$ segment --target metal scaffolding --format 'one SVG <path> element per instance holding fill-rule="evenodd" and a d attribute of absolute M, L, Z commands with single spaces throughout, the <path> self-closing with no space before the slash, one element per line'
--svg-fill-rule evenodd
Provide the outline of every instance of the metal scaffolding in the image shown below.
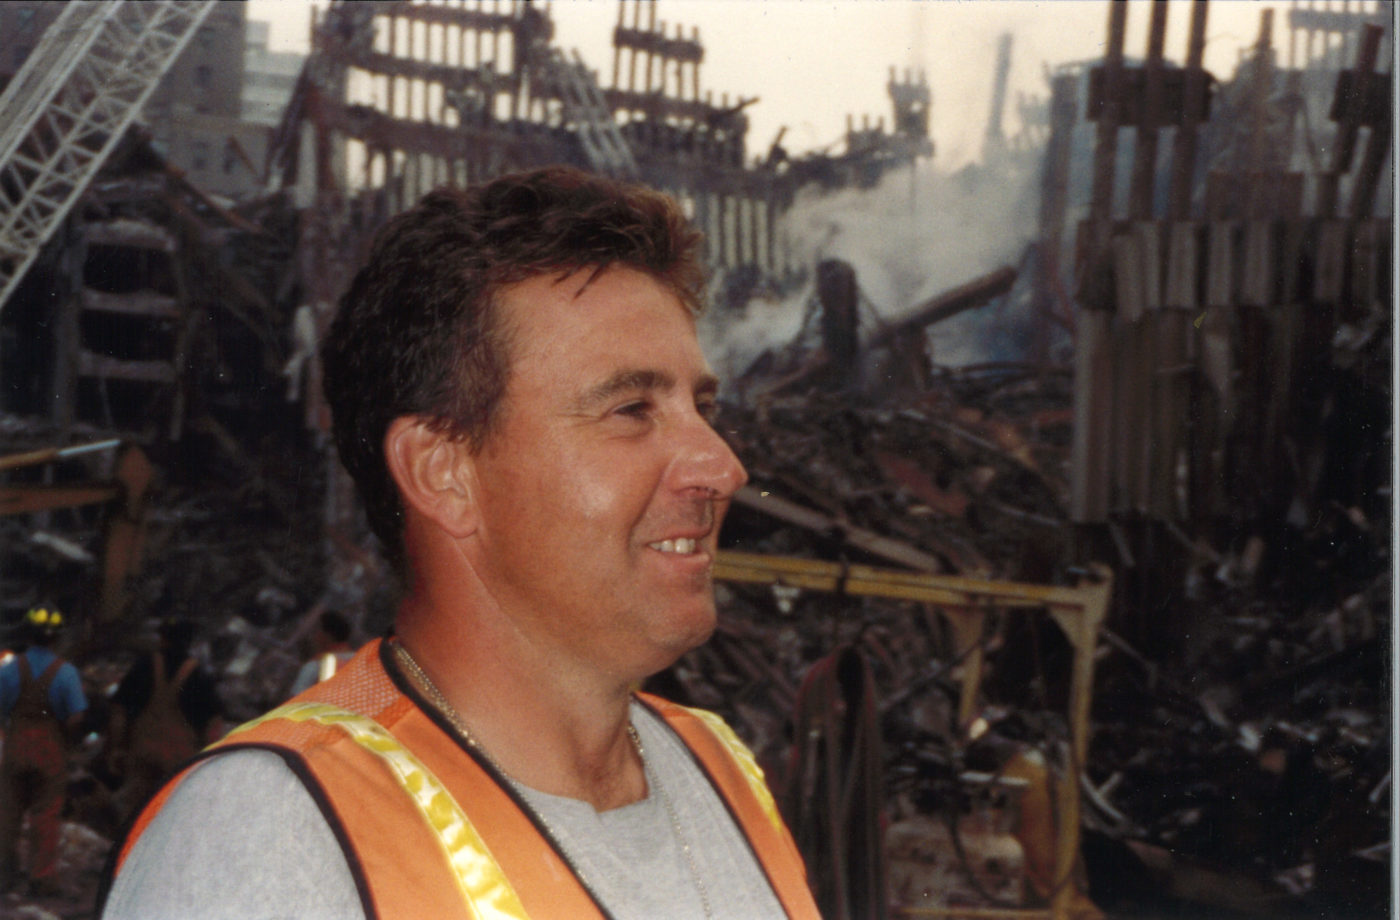
<path fill-rule="evenodd" d="M 50 236 L 58 228 L 176 58 L 213 7 L 213 0 L 153 0 L 146 2 L 71 0 L 0 97 L 0 310 Z"/>

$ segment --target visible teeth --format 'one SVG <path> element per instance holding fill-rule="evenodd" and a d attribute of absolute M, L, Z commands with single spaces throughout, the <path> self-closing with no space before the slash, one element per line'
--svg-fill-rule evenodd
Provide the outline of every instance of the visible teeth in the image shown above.
<path fill-rule="evenodd" d="M 693 538 L 680 538 L 676 539 L 668 539 L 648 545 L 652 548 L 665 553 L 692 554 L 696 551 L 697 541 Z"/>

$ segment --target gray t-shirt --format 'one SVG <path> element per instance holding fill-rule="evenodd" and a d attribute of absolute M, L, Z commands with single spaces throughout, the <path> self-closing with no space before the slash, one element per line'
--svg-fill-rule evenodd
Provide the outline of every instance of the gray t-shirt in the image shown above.
<path fill-rule="evenodd" d="M 304 784 L 276 753 L 243 749 L 204 762 L 180 785 L 134 847 L 113 885 L 102 920 L 156 920 L 193 917 L 250 920 L 364 918 L 360 897 L 339 844 Z M 517 787 L 532 807 L 538 811 L 588 885 L 618 920 L 704 918 L 700 885 L 715 920 L 761 920 L 786 916 L 726 807 L 679 739 L 644 707 L 633 704 L 633 719 L 645 748 L 649 795 L 644 801 L 599 814 L 587 803 Z M 689 861 L 676 832 L 676 823 L 690 848 Z"/>
<path fill-rule="evenodd" d="M 342 850 L 311 794 L 279 755 L 266 751 L 242 750 L 205 761 L 182 782 L 136 844 L 114 882 L 102 916 L 124 920 L 172 920 L 197 917 L 248 920 L 364 918 L 361 901 Z"/>
<path fill-rule="evenodd" d="M 680 739 L 646 708 L 634 703 L 631 711 L 644 751 L 649 795 L 638 803 L 599 813 L 587 802 L 550 795 L 516 784 L 517 789 L 546 824 L 587 885 L 618 920 L 703 920 L 708 916 L 718 920 L 763 920 L 786 917 L 746 840 L 723 803 Z"/>

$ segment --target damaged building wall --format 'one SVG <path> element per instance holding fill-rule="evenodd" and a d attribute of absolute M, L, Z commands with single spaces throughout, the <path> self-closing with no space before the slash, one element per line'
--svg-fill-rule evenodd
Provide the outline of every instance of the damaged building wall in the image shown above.
<path fill-rule="evenodd" d="M 333 184 L 371 227 L 443 182 L 462 183 L 542 163 L 563 162 L 644 181 L 677 197 L 706 236 L 707 259 L 718 271 L 750 266 L 772 277 L 796 271 L 780 234 L 781 217 L 797 187 L 809 181 L 867 182 L 887 170 L 933 152 L 927 137 L 929 92 L 921 77 L 890 78 L 896 129 L 869 126 L 847 132 L 847 153 L 841 158 L 805 158 L 791 162 L 777 145 L 761 162 L 746 162 L 747 107 L 756 100 L 715 98 L 700 86 L 704 49 L 695 30 L 667 34 L 657 25 L 655 3 L 619 4 L 610 87 L 576 55 L 554 45 L 554 28 L 546 8 L 517 2 L 506 5 L 391 3 L 332 5 L 313 32 L 314 59 L 271 156 L 284 176 L 309 188 Z M 321 146 L 294 167 L 301 132 L 313 123 Z"/>
<path fill-rule="evenodd" d="M 1271 11 L 1263 12 L 1258 40 L 1231 83 L 1212 94 L 1212 111 L 1204 111 L 1204 72 L 1198 68 L 1207 6 L 1196 3 L 1185 70 L 1171 70 L 1161 64 L 1160 37 L 1141 68 L 1122 64 L 1122 18 L 1110 23 L 1111 55 L 1094 73 L 1087 105 L 1098 131 L 1092 192 L 1072 256 L 1080 308 L 1075 320 L 1076 406 L 1073 512 L 1099 553 L 1133 568 L 1150 555 L 1156 577 L 1172 581 L 1201 554 L 1231 553 L 1248 541 L 1296 527 L 1328 502 L 1342 502 L 1370 520 L 1386 514 L 1377 494 L 1360 494 L 1334 472 L 1339 453 L 1349 454 L 1351 466 L 1383 464 L 1385 426 L 1373 427 L 1377 404 L 1367 405 L 1352 371 L 1337 367 L 1338 347 L 1358 342 L 1374 363 L 1378 342 L 1389 340 L 1391 217 L 1374 215 L 1381 174 L 1389 172 L 1389 80 L 1371 75 L 1385 31 L 1366 24 L 1351 69 L 1331 72 L 1332 158 L 1319 165 L 1306 151 L 1328 143 L 1291 114 L 1318 103 L 1300 92 L 1302 71 L 1283 71 L 1274 64 Z M 1375 439 L 1343 447 L 1316 427 L 1338 424 Z M 1139 634 L 1144 642 L 1172 641 L 1170 619 Z M 1155 136 L 1170 131 L 1170 159 L 1158 162 Z M 1160 594 L 1160 585 L 1145 585 L 1138 600 Z M 1158 37 L 1165 29 L 1165 6 L 1153 30 Z M 1131 136 L 1131 161 L 1117 145 Z"/>
<path fill-rule="evenodd" d="M 699 69 L 704 51 L 696 36 L 671 38 L 656 31 L 654 9 L 646 3 L 623 7 L 615 34 L 614 86 L 605 90 L 584 62 L 553 45 L 553 24 L 541 7 L 518 3 L 505 6 L 392 3 L 333 7 L 317 28 L 316 52 L 326 76 L 317 90 L 316 124 L 344 139 L 336 176 L 321 178 L 371 202 L 368 217 L 374 223 L 396 212 L 437 184 L 470 182 L 508 170 L 562 161 L 612 174 L 640 178 L 677 195 L 710 236 L 710 259 L 717 264 L 757 263 L 766 270 L 781 269 L 770 211 L 785 192 L 773 174 L 749 169 L 744 162 L 744 104 L 700 95 Z"/>
<path fill-rule="evenodd" d="M 305 303 L 318 337 L 325 331 L 340 293 L 374 228 L 438 184 L 472 182 L 510 170 L 566 162 L 611 175 L 639 179 L 674 195 L 706 236 L 706 260 L 718 277 L 785 278 L 804 270 L 792 263 L 781 235 L 781 218 L 797 187 L 820 179 L 835 185 L 864 181 L 933 151 L 927 137 L 928 87 L 910 77 L 889 86 L 897 118 L 893 133 L 879 126 L 848 132 L 847 153 L 840 158 L 813 157 L 791 162 L 777 150 L 762 162 L 746 163 L 744 101 L 701 91 L 702 46 L 694 30 L 668 35 L 657 23 L 654 3 L 621 4 L 615 29 L 612 85 L 607 88 L 577 54 L 557 47 L 547 7 L 519 2 L 393 3 L 333 3 L 313 27 L 313 52 L 269 152 L 269 175 L 305 206 L 298 256 Z M 357 530 L 353 490 L 331 460 L 327 527 L 346 536 Z M 306 419 L 312 430 L 325 430 L 327 413 L 319 401 L 317 358 L 309 358 Z"/>
<path fill-rule="evenodd" d="M 1172 199 L 1173 156 L 1144 173 L 1130 144 L 1119 145 L 1101 224 L 1066 226 L 1090 205 L 1094 133 L 1081 72 L 1055 73 L 1048 119 L 1038 261 L 995 271 L 907 305 L 913 319 L 822 355 L 803 341 L 782 376 L 756 367 L 720 421 L 754 477 L 731 513 L 725 551 L 828 561 L 834 589 L 723 580 L 720 634 L 657 680 L 668 694 L 722 711 L 758 752 L 775 786 L 799 802 L 811 777 L 793 764 L 793 713 L 833 689 L 810 690 L 806 677 L 825 668 L 859 669 L 879 744 L 856 757 L 883 785 L 859 815 L 868 879 L 884 858 L 896 915 L 966 903 L 1015 911 L 1046 902 L 1030 865 L 1042 857 L 1009 826 L 1037 790 L 1012 768 L 1039 759 L 1038 784 L 1061 768 L 1084 790 L 1084 890 L 1114 916 L 1139 917 L 1165 903 L 1196 917 L 1217 910 L 1306 917 L 1383 898 L 1389 738 L 1380 654 L 1388 631 L 1389 580 L 1381 563 L 1390 528 L 1375 461 L 1382 449 L 1350 408 L 1386 394 L 1389 292 L 1359 241 L 1388 249 L 1389 221 L 1349 213 L 1351 172 L 1342 176 L 1332 217 L 1300 209 L 1313 179 L 1250 180 L 1252 131 L 1255 100 L 1273 100 L 1248 66 L 1214 91 L 1185 196 Z M 328 311 L 367 233 L 430 181 L 566 156 L 584 165 L 607 164 L 608 137 L 588 133 L 545 70 L 515 72 L 517 36 L 529 44 L 545 27 L 484 5 L 353 4 L 322 22 L 322 56 L 375 76 L 381 99 L 324 96 L 324 72 L 307 78 L 275 151 L 286 191 L 224 215 L 179 183 L 140 184 L 95 199 L 83 219 L 149 261 L 136 290 L 153 305 L 175 272 L 151 256 L 179 231 L 208 245 L 177 249 L 179 271 L 199 273 L 193 308 L 187 410 L 172 416 L 176 386 L 147 381 L 161 408 L 122 402 L 165 469 L 147 547 L 154 562 L 134 585 L 137 617 L 191 609 L 209 617 L 208 651 L 239 718 L 275 702 L 297 660 L 297 637 L 325 595 L 327 557 L 371 630 L 393 598 L 355 591 L 390 580 L 355 538 L 353 495 L 315 442 L 325 417 L 314 396 L 305 403 L 312 434 L 296 433 L 280 373 L 294 352 L 286 330 Z M 695 35 L 658 33 L 641 3 L 620 13 L 612 87 L 598 87 L 639 173 L 707 209 L 719 259 L 732 270 L 782 248 L 778 212 L 742 207 L 750 179 L 724 179 L 745 100 L 706 102 L 698 89 L 702 50 Z M 1097 689 L 1088 755 L 1065 758 L 1071 646 L 1040 618 L 992 608 L 973 642 L 957 630 L 958 604 L 872 598 L 853 590 L 860 565 L 1062 586 L 1084 577 L 1086 559 L 1109 559 L 1118 571 L 1113 621 L 1095 646 Z M 1045 336 L 1027 354 L 971 367 L 946 367 L 928 347 L 928 328 L 956 310 L 1003 309 L 1025 301 L 1058 333 L 1105 327 L 1088 386 L 1107 401 L 1108 438 L 1094 442 L 1103 481 L 1076 481 L 1074 368 Z M 1183 379 L 1230 394 L 1230 421 L 1252 431 L 1269 418 L 1291 448 L 1270 457 L 1280 478 L 1242 477 L 1242 492 L 1220 473 L 1227 449 L 1244 472 L 1272 443 L 1256 435 L 1212 442 L 1209 491 L 1194 493 L 1146 447 L 1176 439 L 1178 457 L 1194 447 L 1195 402 L 1178 400 Z M 90 546 L 100 516 L 93 510 L 53 528 L 10 517 L 4 538 L 35 563 L 33 585 L 5 572 L 7 603 L 42 580 L 79 582 L 96 563 L 54 560 L 50 530 L 74 533 Z M 768 157 L 775 183 L 861 184 L 884 172 L 880 128 L 850 128 L 871 142 L 869 159 Z M 107 424 L 98 400 L 79 400 L 77 426 L 4 432 L 12 446 L 41 447 Z M 443 154 L 447 126 L 487 86 L 497 101 L 458 156 Z M 1303 349 L 1315 390 L 1288 395 L 1263 355 Z M 196 229 L 142 205 L 133 188 L 197 211 Z M 83 311 L 112 291 L 82 294 L 81 247 L 61 271 Z M 988 168 L 1003 178 L 1040 150 L 1011 143 Z M 302 394 L 318 392 L 311 334 L 294 373 Z M 831 355 L 901 372 L 819 374 Z M 957 699 L 978 656 L 982 689 L 966 713 Z M 1090 487 L 1108 489 L 1101 518 L 1075 511 Z M 1325 85 L 1324 124 L 1339 67 L 1355 67 L 1355 54 L 1312 81 Z M 676 108 L 653 115 L 636 96 L 649 86 Z M 862 298 L 859 275 L 836 286 L 845 311 Z M 1334 294 L 1280 299 L 1279 290 L 1317 290 L 1320 264 Z M 110 236 L 121 219 L 146 222 L 161 231 Z M 1103 232 L 1101 258 L 1079 260 L 1083 241 Z M 161 331 L 139 336 L 137 352 L 174 341 Z M 929 98 L 905 84 L 913 124 Z M 1212 496 L 1200 531 L 1190 495 Z M 1177 135 L 1161 123 L 1158 150 L 1175 153 Z M 689 192 L 712 181 L 719 190 L 704 206 Z M 1333 406 L 1322 425 L 1308 422 L 1308 406 Z M 869 821 L 896 828 L 877 848 Z M 462 107 L 445 102 L 447 85 L 462 86 Z M 703 179 L 706 157 L 720 161 L 720 178 Z M 684 126 L 717 114 L 715 133 Z M 1311 276 L 1283 271 L 1300 254 Z M 845 726 L 814 720 L 828 738 Z M 1267 199 L 1234 191 L 1280 189 Z"/>
<path fill-rule="evenodd" d="M 1109 560 L 1122 576 L 1102 651 L 1096 742 L 1085 771 L 1093 831 L 1086 845 L 1094 893 L 1121 911 L 1145 890 L 1196 903 L 1185 912 L 1373 916 L 1387 900 L 1389 741 L 1385 640 L 1390 628 L 1390 474 L 1391 213 L 1380 191 L 1389 186 L 1389 75 L 1362 76 L 1390 43 L 1383 8 L 1335 9 L 1325 22 L 1351 34 L 1349 61 L 1334 53 L 1286 74 L 1273 61 L 1269 18 L 1230 82 L 1164 69 L 1160 39 L 1114 102 L 1105 64 L 1094 97 L 1078 69 L 1055 74 L 1031 306 L 1045 322 L 1074 330 L 1078 364 L 1063 365 L 1042 345 L 1025 365 L 937 368 L 928 384 L 884 393 L 812 372 L 830 359 L 812 322 L 778 361 L 756 361 L 741 385 L 751 413 L 730 418 L 756 492 L 790 524 L 755 527 L 741 495 L 732 538 L 745 549 L 861 563 L 892 548 L 876 536 L 905 535 L 900 564 L 1053 580 L 1089 559 Z M 822 622 L 827 650 L 849 637 L 883 669 L 880 688 L 918 684 L 883 636 L 925 642 L 915 611 L 897 612 L 868 602 L 820 603 L 795 586 L 762 595 L 735 590 L 736 635 L 809 666 L 818 656 L 800 623 Z M 965 443 L 1010 452 L 1018 431 L 1038 453 L 1052 445 L 1047 505 L 1026 507 L 1034 491 L 980 492 L 996 472 L 958 467 L 942 434 L 971 419 L 987 427 Z M 1002 644 L 989 697 L 1027 720 L 1055 684 L 1048 662 L 1062 655 L 1040 633 L 1013 630 Z M 761 669 L 735 656 L 724 665 L 748 676 L 705 698 L 762 738 Z M 884 742 L 911 745 L 885 761 L 899 775 L 922 775 L 958 763 L 958 749 L 937 754 L 891 721 Z M 982 535 L 1024 535 L 1018 552 L 959 541 L 961 519 Z M 883 453 L 878 445 L 915 418 L 925 433 Z M 987 411 L 983 394 L 1015 391 L 1030 404 Z M 1076 399 L 1047 385 L 1074 369 Z M 1319 20 L 1295 6 L 1294 29 L 1316 31 Z M 1197 38 L 1204 38 L 1206 4 L 1192 4 Z M 852 297 L 840 297 L 832 323 L 842 322 Z M 703 664 L 685 672 L 703 684 Z"/>

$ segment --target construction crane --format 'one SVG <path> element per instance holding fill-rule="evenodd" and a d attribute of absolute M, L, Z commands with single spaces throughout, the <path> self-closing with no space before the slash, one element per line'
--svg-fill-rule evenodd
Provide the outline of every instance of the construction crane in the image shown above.
<path fill-rule="evenodd" d="M 215 0 L 70 0 L 0 97 L 0 310 L 54 231 L 59 227 L 159 83 L 213 7 Z"/>

